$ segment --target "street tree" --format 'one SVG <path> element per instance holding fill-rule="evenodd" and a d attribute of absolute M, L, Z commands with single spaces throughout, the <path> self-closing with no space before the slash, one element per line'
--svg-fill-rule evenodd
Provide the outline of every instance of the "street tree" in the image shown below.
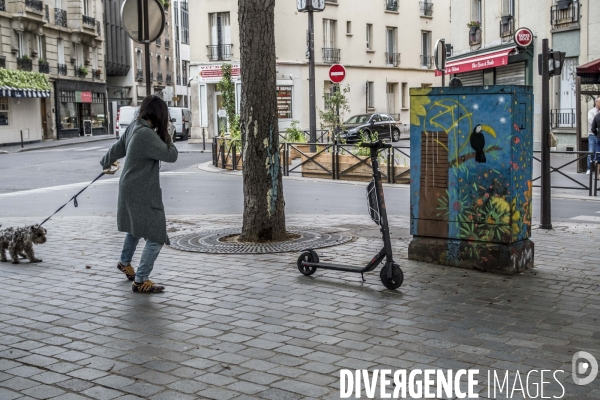
<path fill-rule="evenodd" d="M 245 242 L 260 242 L 287 239 L 279 146 L 278 121 L 276 91 L 276 67 L 274 17 L 275 0 L 238 0 L 238 20 L 240 32 L 241 76 L 242 87 L 240 128 L 242 135 L 243 181 L 244 205 L 242 233 L 239 240 Z"/>

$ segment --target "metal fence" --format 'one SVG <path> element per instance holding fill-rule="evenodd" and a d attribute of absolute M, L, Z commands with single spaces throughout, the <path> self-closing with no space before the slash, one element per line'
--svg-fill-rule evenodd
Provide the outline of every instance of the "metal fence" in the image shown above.
<path fill-rule="evenodd" d="M 551 188 L 556 189 L 579 190 L 587 190 L 589 196 L 596 196 L 595 184 L 592 182 L 597 180 L 597 168 L 588 175 L 588 180 L 587 184 L 579 181 L 568 175 L 564 171 L 565 168 L 584 159 L 593 154 L 592 152 L 578 151 L 551 151 L 551 155 L 559 154 L 576 156 L 558 167 L 554 167 L 551 162 L 550 169 L 550 174 L 555 173 L 555 176 L 560 175 L 573 183 L 573 186 L 551 185 Z M 541 163 L 541 151 L 533 151 L 533 159 Z M 531 181 L 535 182 L 542 179 L 540 174 Z M 540 185 L 535 185 L 534 183 L 533 187 L 540 187 Z"/>

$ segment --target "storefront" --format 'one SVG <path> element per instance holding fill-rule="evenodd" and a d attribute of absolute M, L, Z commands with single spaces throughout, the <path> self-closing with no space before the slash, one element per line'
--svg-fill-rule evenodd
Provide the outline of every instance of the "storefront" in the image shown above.
<path fill-rule="evenodd" d="M 61 80 L 56 80 L 55 85 L 56 123 L 57 125 L 58 139 L 62 139 L 87 135 L 102 135 L 108 133 L 108 125 L 106 103 L 106 85 L 102 83 Z"/>
<path fill-rule="evenodd" d="M 46 90 L 21 89 L 4 86 L 0 88 L 0 145 L 19 143 L 22 139 L 25 143 L 41 141 L 43 138 L 43 126 L 42 119 L 44 115 L 45 98 L 51 97 L 51 91 Z"/>

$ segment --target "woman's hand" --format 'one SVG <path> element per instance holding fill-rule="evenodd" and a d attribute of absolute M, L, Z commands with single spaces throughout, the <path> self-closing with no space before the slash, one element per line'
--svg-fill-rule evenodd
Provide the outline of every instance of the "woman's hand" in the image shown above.
<path fill-rule="evenodd" d="M 120 162 L 116 161 L 108 168 L 103 170 L 104 174 L 111 175 L 118 171 L 119 167 L 119 163 Z"/>

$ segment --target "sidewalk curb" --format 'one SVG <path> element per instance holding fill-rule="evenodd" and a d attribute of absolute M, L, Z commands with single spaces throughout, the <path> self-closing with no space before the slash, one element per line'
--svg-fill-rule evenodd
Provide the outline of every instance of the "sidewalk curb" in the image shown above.
<path fill-rule="evenodd" d="M 42 146 L 27 148 L 22 148 L 15 151 L 11 152 L 0 150 L 0 154 L 14 154 L 24 152 L 39 150 L 44 150 L 50 148 L 60 147 L 64 146 L 82 144 L 93 142 L 96 142 L 108 140 L 114 140 L 117 138 L 113 135 L 103 135 L 96 137 L 92 137 L 84 141 L 72 142 L 66 142 L 58 140 L 50 142 L 46 145 Z"/>

